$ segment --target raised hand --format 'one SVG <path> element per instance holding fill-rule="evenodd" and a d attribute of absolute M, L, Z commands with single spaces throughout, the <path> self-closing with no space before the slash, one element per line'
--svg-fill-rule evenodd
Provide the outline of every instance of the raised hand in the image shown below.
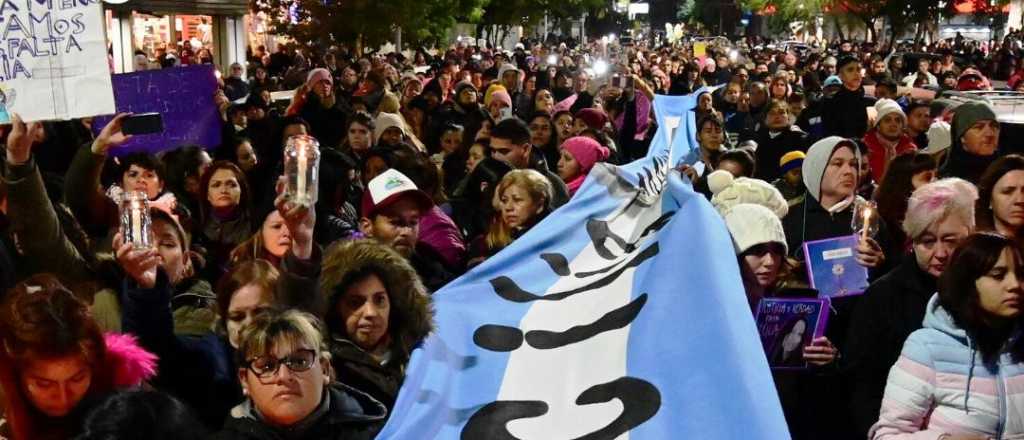
<path fill-rule="evenodd" d="M 42 139 L 44 135 L 43 126 L 41 122 L 24 123 L 18 114 L 12 114 L 12 128 L 7 140 L 7 162 L 12 165 L 20 165 L 25 163 L 31 158 L 31 151 L 33 144 Z"/>
<path fill-rule="evenodd" d="M 284 193 L 285 181 L 283 176 L 277 182 L 277 196 L 275 200 L 275 207 L 284 220 L 292 239 L 291 252 L 301 260 L 307 260 L 312 256 L 313 246 L 313 236 L 316 218 L 314 207 L 292 202 L 288 194 Z"/>
<path fill-rule="evenodd" d="M 127 275 L 133 278 L 139 286 L 148 289 L 155 287 L 157 274 L 157 269 L 161 262 L 161 257 L 155 249 L 135 249 L 131 243 L 124 243 L 122 234 L 118 232 L 113 239 L 113 247 L 116 251 L 115 253 L 117 261 Z"/>
<path fill-rule="evenodd" d="M 122 133 L 122 124 L 124 119 L 130 115 L 130 113 L 120 113 L 113 118 L 101 131 L 92 144 L 92 153 L 99 155 L 107 155 L 110 149 L 121 145 L 133 136 Z"/>

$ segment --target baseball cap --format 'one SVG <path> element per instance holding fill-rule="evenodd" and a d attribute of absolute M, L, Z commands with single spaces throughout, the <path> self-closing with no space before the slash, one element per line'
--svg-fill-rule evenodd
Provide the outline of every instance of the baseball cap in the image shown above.
<path fill-rule="evenodd" d="M 404 197 L 409 197 L 425 212 L 433 206 L 433 201 L 426 193 L 422 191 L 405 175 L 394 169 L 388 169 L 369 182 L 361 203 L 361 211 L 362 217 L 371 218 L 384 209 L 392 205 Z"/>

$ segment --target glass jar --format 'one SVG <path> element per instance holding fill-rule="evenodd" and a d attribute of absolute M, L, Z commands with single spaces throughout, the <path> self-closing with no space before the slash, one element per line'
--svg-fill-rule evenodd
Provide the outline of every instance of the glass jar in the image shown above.
<path fill-rule="evenodd" d="M 284 149 L 284 172 L 286 179 L 285 194 L 287 194 L 292 202 L 312 207 L 318 200 L 318 178 L 320 155 L 318 140 L 309 135 L 296 135 L 289 138 Z"/>
<path fill-rule="evenodd" d="M 138 249 L 147 249 L 152 247 L 151 234 L 150 236 L 151 226 L 150 203 L 146 192 L 137 191 L 133 192 L 124 192 L 120 206 L 121 218 L 121 228 L 124 242 L 132 244 L 133 248 Z"/>

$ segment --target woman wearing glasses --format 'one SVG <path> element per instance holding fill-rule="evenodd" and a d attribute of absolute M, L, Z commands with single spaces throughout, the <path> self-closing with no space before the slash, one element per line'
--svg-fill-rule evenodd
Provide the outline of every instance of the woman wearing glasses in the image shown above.
<path fill-rule="evenodd" d="M 242 329 L 236 359 L 239 366 L 238 376 L 247 399 L 233 409 L 223 429 L 215 438 L 221 440 L 296 438 L 315 440 L 326 439 L 342 439 L 351 440 L 372 439 L 383 425 L 386 409 L 383 404 L 362 392 L 333 380 L 330 358 L 319 321 L 311 315 L 294 310 L 262 315 Z"/>

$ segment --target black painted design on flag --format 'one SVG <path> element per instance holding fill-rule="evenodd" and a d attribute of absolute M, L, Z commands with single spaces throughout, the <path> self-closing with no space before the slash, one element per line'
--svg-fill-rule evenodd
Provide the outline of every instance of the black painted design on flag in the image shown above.
<path fill-rule="evenodd" d="M 517 283 L 508 277 L 502 276 L 492 279 L 490 282 L 496 293 L 505 300 L 518 303 L 537 301 L 560 301 L 571 296 L 581 293 L 602 288 L 612 283 L 626 270 L 637 267 L 644 262 L 657 255 L 659 248 L 657 242 L 643 250 L 627 263 L 608 275 L 581 287 L 562 292 L 551 293 L 546 295 L 538 295 L 527 291 L 519 287 Z"/>
<path fill-rule="evenodd" d="M 526 333 L 525 339 L 530 346 L 537 349 L 556 349 L 594 337 L 602 333 L 623 328 L 631 324 L 640 312 L 647 301 L 647 294 L 645 293 L 626 305 L 606 314 L 593 323 L 585 325 L 575 326 L 564 332 L 557 332 L 537 330 Z"/>
<path fill-rule="evenodd" d="M 643 294 L 627 305 L 606 314 L 591 324 L 575 326 L 563 332 L 536 330 L 528 332 L 524 335 L 521 329 L 514 327 L 495 325 L 485 325 L 478 328 L 474 334 L 474 343 L 481 347 L 492 351 L 505 352 L 516 350 L 521 346 L 524 340 L 533 348 L 543 350 L 560 348 L 570 344 L 580 342 L 608 331 L 620 329 L 629 325 L 641 311 L 647 300 L 647 294 Z"/>
<path fill-rule="evenodd" d="M 586 223 L 587 233 L 598 256 L 608 261 L 608 265 L 600 269 L 575 273 L 575 278 L 589 281 L 584 286 L 560 292 L 538 294 L 524 290 L 511 277 L 499 276 L 489 280 L 497 296 L 514 303 L 527 303 L 537 301 L 560 301 L 578 294 L 601 289 L 610 285 L 629 269 L 635 268 L 659 254 L 659 245 L 656 241 L 637 253 L 643 242 L 670 222 L 676 211 L 668 211 L 648 225 L 633 242 L 613 231 L 609 221 L 591 220 Z M 473 340 L 478 347 L 495 352 L 511 352 L 519 349 L 525 341 L 530 347 L 541 350 L 556 350 L 591 339 L 601 334 L 628 327 L 640 314 L 649 298 L 645 292 L 627 304 L 606 313 L 593 322 L 575 325 L 564 331 L 536 330 L 525 332 L 517 327 L 494 324 L 481 325 L 474 333 Z M 582 392 L 574 402 L 579 406 L 606 403 L 616 399 L 622 403 L 623 411 L 618 417 L 602 428 L 571 440 L 612 440 L 649 420 L 661 407 L 661 394 L 654 385 L 644 380 L 626 376 L 607 383 L 594 385 Z M 541 417 L 549 412 L 550 402 L 538 400 L 493 401 L 479 408 L 469 419 L 460 434 L 463 440 L 519 440 L 509 432 L 507 424 L 515 420 Z M 613 218 L 623 215 L 636 215 L 660 202 L 660 195 L 667 183 L 668 158 L 654 158 L 654 169 L 644 169 L 638 176 L 639 184 L 628 188 L 633 197 Z M 545 253 L 539 256 L 555 274 L 561 277 L 574 276 L 568 260 L 563 254 Z M 608 188 L 611 193 L 621 192 L 630 183 L 621 178 Z"/>
<path fill-rule="evenodd" d="M 579 406 L 609 402 L 617 398 L 623 404 L 623 411 L 617 418 L 603 428 L 572 440 L 613 440 L 650 419 L 659 411 L 661 403 L 660 393 L 654 385 L 641 379 L 630 377 L 623 377 L 610 382 L 592 386 L 578 396 L 575 403 Z M 470 418 L 461 433 L 461 440 L 520 440 L 509 432 L 507 424 L 516 420 L 544 416 L 548 411 L 549 405 L 542 401 L 496 401 L 484 406 Z"/>

